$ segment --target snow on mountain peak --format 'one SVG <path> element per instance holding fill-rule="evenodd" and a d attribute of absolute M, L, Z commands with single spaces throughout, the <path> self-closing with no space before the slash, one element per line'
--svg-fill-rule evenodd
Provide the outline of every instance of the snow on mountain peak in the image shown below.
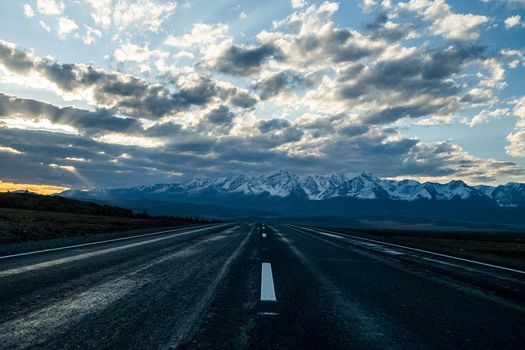
<path fill-rule="evenodd" d="M 89 193 L 94 197 L 105 197 L 111 191 L 119 196 L 146 197 L 189 195 L 196 195 L 200 193 L 221 194 L 265 195 L 270 197 L 303 199 L 308 200 L 324 200 L 342 197 L 347 197 L 363 199 L 384 199 L 410 201 L 421 199 L 436 200 L 443 200 L 480 198 L 493 199 L 501 206 L 512 206 L 521 203 L 525 204 L 525 184 L 510 183 L 496 187 L 486 186 L 470 186 L 460 180 L 451 181 L 445 184 L 427 182 L 423 183 L 413 180 L 383 180 L 368 172 L 364 172 L 354 177 L 342 174 L 318 175 L 304 175 L 298 176 L 286 170 L 276 170 L 258 176 L 238 175 L 214 178 L 208 177 L 199 177 L 170 184 L 159 184 L 151 186 L 141 186 L 129 189 L 103 190 L 94 190 Z M 74 196 L 76 192 L 71 191 L 64 194 Z"/>

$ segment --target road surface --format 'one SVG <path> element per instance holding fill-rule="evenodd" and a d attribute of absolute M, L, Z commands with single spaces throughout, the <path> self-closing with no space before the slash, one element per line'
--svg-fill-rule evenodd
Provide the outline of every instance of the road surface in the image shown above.
<path fill-rule="evenodd" d="M 525 273 L 457 258 L 300 226 L 244 222 L 193 227 L 30 254 L 0 257 L 0 348 L 97 349 L 440 349 L 525 349 Z"/>

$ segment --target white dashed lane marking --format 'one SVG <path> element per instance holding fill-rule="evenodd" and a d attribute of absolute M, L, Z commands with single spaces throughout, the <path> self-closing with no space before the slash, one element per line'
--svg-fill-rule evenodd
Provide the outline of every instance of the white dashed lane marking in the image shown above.
<path fill-rule="evenodd" d="M 261 301 L 277 301 L 276 298 L 275 292 L 272 272 L 271 263 L 262 263 L 261 276 Z"/>

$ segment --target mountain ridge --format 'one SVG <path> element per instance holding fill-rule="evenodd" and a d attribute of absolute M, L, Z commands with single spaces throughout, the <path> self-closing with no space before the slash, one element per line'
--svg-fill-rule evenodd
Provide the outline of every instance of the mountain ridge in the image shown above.
<path fill-rule="evenodd" d="M 368 171 L 354 177 L 344 174 L 316 175 L 298 175 L 282 169 L 255 176 L 237 175 L 221 177 L 198 177 L 171 183 L 111 189 L 96 189 L 88 191 L 70 190 L 61 193 L 60 195 L 66 197 L 106 200 L 115 198 L 136 199 L 156 199 L 176 202 L 191 199 L 231 196 L 289 199 L 307 201 L 318 201 L 339 198 L 355 198 L 355 199 L 404 201 L 429 200 L 446 201 L 455 200 L 492 201 L 500 207 L 525 207 L 525 184 L 510 182 L 504 185 L 494 186 L 483 185 L 471 186 L 460 180 L 453 180 L 445 184 L 430 182 L 419 182 L 415 180 L 396 180 L 380 179 Z"/>

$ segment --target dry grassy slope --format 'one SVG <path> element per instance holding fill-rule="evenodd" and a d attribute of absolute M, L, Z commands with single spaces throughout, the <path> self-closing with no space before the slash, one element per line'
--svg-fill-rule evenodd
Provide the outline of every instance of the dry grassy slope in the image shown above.
<path fill-rule="evenodd" d="M 477 260 L 511 266 L 525 270 L 525 233 L 521 232 L 448 232 L 414 231 L 379 229 L 360 229 L 356 230 L 344 229 L 337 229 L 337 231 L 398 244 Z"/>
<path fill-rule="evenodd" d="M 190 218 L 160 217 L 151 217 L 141 214 L 135 214 L 129 209 L 99 204 L 56 196 L 49 196 L 30 193 L 0 193 L 0 244 L 51 239 L 100 233 L 160 227 L 170 227 L 199 222 Z"/>
<path fill-rule="evenodd" d="M 0 244 L 37 240 L 50 239 L 73 236 L 119 231 L 133 230 L 142 228 L 167 227 L 182 225 L 190 223 L 189 221 L 169 219 L 149 218 L 137 218 L 106 216 L 52 212 L 42 211 L 0 208 Z"/>

